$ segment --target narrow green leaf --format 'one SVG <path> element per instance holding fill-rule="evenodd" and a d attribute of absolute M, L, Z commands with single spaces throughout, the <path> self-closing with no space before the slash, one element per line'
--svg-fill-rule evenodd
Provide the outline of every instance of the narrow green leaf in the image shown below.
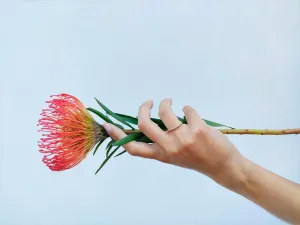
<path fill-rule="evenodd" d="M 177 116 L 177 117 L 183 124 L 184 120 L 184 119 L 180 117 Z"/>
<path fill-rule="evenodd" d="M 93 153 L 94 156 L 100 146 L 105 140 L 106 139 L 104 139 L 100 140 L 100 141 L 97 145 Z"/>
<path fill-rule="evenodd" d="M 162 120 L 155 118 L 150 118 L 153 122 L 157 124 L 161 129 L 166 130 L 167 130 L 167 129 Z"/>
<path fill-rule="evenodd" d="M 130 134 L 125 137 L 124 138 L 117 141 L 112 144 L 114 146 L 121 146 L 135 140 L 139 138 L 142 134 L 141 132 L 138 133 Z"/>
<path fill-rule="evenodd" d="M 106 157 L 108 157 L 109 153 L 113 146 L 111 145 L 116 141 L 112 139 L 108 144 L 106 147 Z"/>
<path fill-rule="evenodd" d="M 153 141 L 146 136 L 145 135 L 141 136 L 141 137 L 137 139 L 137 141 L 147 143 L 153 143 Z M 121 155 L 122 155 L 128 151 L 125 150 L 121 152 L 115 156 L 113 157 L 117 157 Z"/>
<path fill-rule="evenodd" d="M 114 123 L 114 125 L 121 129 L 124 129 L 124 127 L 116 123 Z"/>
<path fill-rule="evenodd" d="M 113 157 L 117 157 L 127 152 L 126 150 L 125 150 L 121 152 L 115 156 Z"/>
<path fill-rule="evenodd" d="M 116 141 L 112 139 L 107 145 L 106 148 L 106 150 Z"/>
<path fill-rule="evenodd" d="M 130 123 L 136 125 L 138 125 L 138 119 L 131 116 L 126 115 L 117 113 L 114 113 L 125 120 Z"/>
<path fill-rule="evenodd" d="M 126 120 L 125 120 L 121 117 L 120 117 L 112 111 L 109 109 L 97 99 L 95 97 L 95 99 L 97 102 L 106 112 L 108 114 L 120 122 L 124 124 L 133 129 L 135 129 L 130 125 L 132 124 L 127 123 Z"/>
<path fill-rule="evenodd" d="M 87 110 L 88 110 L 99 116 L 100 118 L 109 123 L 115 124 L 114 123 L 114 122 L 105 115 L 99 111 L 95 109 L 91 108 L 87 108 Z"/>
<path fill-rule="evenodd" d="M 233 129 L 235 128 L 226 125 L 215 122 L 205 119 L 203 119 L 207 125 L 214 127 L 227 127 Z M 184 119 L 183 123 L 187 123 L 186 118 L 184 115 Z"/>
<path fill-rule="evenodd" d="M 99 172 L 108 161 L 112 156 L 118 149 L 120 146 L 116 147 L 118 148 L 115 148 L 113 152 L 103 161 L 101 165 L 95 173 L 95 175 Z"/>
<path fill-rule="evenodd" d="M 230 127 L 226 125 L 215 122 L 209 120 L 203 119 L 207 125 L 214 127 L 227 127 L 233 129 L 235 128 L 231 127 Z"/>
<path fill-rule="evenodd" d="M 120 128 L 120 129 L 124 129 L 124 127 L 122 127 L 122 126 L 118 124 L 113 122 L 110 118 L 99 111 L 95 109 L 91 108 L 88 108 L 86 109 L 94 113 L 104 120 L 105 121 L 109 123 L 111 123 Z"/>
<path fill-rule="evenodd" d="M 108 156 L 110 152 L 110 151 L 114 146 L 113 147 L 112 145 L 108 147 L 106 153 L 106 157 L 108 157 Z"/>
<path fill-rule="evenodd" d="M 153 122 L 157 124 L 160 128 L 165 129 L 167 129 L 162 120 L 160 119 L 154 118 L 150 118 Z M 138 117 L 135 118 L 138 119 Z"/>
<path fill-rule="evenodd" d="M 153 141 L 149 138 L 143 134 L 144 135 L 137 139 L 138 142 L 151 143 L 153 143 Z"/>
<path fill-rule="evenodd" d="M 154 118 L 150 118 L 153 122 L 157 124 L 161 129 L 166 130 L 167 130 L 167 127 L 166 127 L 161 119 Z M 177 117 L 183 124 L 185 120 L 183 118 L 179 117 Z"/>
<path fill-rule="evenodd" d="M 151 118 L 152 121 L 157 124 L 163 124 L 163 121 L 160 119 L 155 118 Z"/>

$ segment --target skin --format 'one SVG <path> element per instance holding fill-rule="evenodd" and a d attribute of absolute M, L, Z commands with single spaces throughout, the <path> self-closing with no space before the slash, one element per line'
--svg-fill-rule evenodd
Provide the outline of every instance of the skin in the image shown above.
<path fill-rule="evenodd" d="M 154 123 L 150 119 L 150 112 L 153 106 L 153 101 L 149 100 L 141 105 L 138 113 L 139 129 L 155 143 L 150 144 L 135 142 L 131 142 L 123 146 L 130 155 L 137 156 L 156 160 L 166 163 L 171 164 L 202 173 L 224 187 L 243 196 L 263 208 L 277 217 L 291 224 L 300 224 L 300 185 L 279 176 L 263 168 L 251 161 L 245 158 L 229 140 L 226 136 L 216 129 L 207 125 L 190 105 L 183 108 L 184 113 L 187 119 L 187 123 L 177 127 L 180 123 L 177 118 L 171 107 L 172 103 L 171 99 L 165 99 L 160 103 L 159 110 L 159 116 L 163 121 L 169 131 L 163 131 Z M 125 133 L 114 125 L 106 123 L 104 126 L 108 133 L 115 141 L 125 137 Z"/>

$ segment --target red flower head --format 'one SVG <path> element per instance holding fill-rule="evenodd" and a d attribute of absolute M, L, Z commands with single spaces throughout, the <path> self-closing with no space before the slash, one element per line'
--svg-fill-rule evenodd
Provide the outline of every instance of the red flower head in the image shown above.
<path fill-rule="evenodd" d="M 50 100 L 45 102 L 48 103 L 48 108 L 42 110 L 41 118 L 38 122 L 38 126 L 42 126 L 40 131 L 45 132 L 39 142 L 40 152 L 44 154 L 43 161 L 52 171 L 60 171 L 69 169 L 75 166 L 83 160 L 99 141 L 105 139 L 107 135 L 102 126 L 97 123 L 89 113 L 82 103 L 75 97 L 67 94 L 52 95 Z"/>

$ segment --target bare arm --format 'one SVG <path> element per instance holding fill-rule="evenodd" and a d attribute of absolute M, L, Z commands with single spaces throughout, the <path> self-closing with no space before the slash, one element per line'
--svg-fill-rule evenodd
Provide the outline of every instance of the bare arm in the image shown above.
<path fill-rule="evenodd" d="M 233 176 L 224 181 L 223 186 L 243 196 L 257 204 L 277 217 L 292 224 L 300 224 L 300 185 L 279 176 L 261 167 L 245 158 L 241 157 L 239 165 L 231 172 Z"/>
<path fill-rule="evenodd" d="M 170 98 L 161 102 L 159 110 L 159 115 L 169 131 L 163 131 L 154 123 L 150 119 L 150 111 L 153 105 L 153 101 L 147 101 L 140 107 L 138 116 L 139 122 L 138 126 L 141 131 L 152 140 L 155 144 L 148 144 L 136 142 L 131 142 L 123 146 L 131 155 L 154 159 L 158 160 L 162 162 L 172 164 L 197 171 L 208 176 L 221 185 L 241 195 L 254 202 L 277 217 L 294 224 L 300 224 L 300 185 L 285 179 L 265 169 L 243 157 L 232 143 L 228 139 L 228 138 L 216 129 L 208 126 L 204 122 L 193 108 L 188 106 L 183 109 L 188 123 L 180 126 L 178 119 L 172 110 Z M 124 132 L 118 128 L 110 124 L 104 124 L 104 126 L 113 139 L 118 140 L 126 136 Z"/>

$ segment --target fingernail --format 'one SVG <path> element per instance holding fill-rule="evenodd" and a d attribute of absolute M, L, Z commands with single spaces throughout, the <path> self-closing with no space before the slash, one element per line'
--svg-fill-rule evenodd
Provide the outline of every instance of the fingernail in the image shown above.
<path fill-rule="evenodd" d="M 104 123 L 103 126 L 107 133 L 110 134 L 111 132 L 111 128 L 110 124 L 106 123 Z"/>

